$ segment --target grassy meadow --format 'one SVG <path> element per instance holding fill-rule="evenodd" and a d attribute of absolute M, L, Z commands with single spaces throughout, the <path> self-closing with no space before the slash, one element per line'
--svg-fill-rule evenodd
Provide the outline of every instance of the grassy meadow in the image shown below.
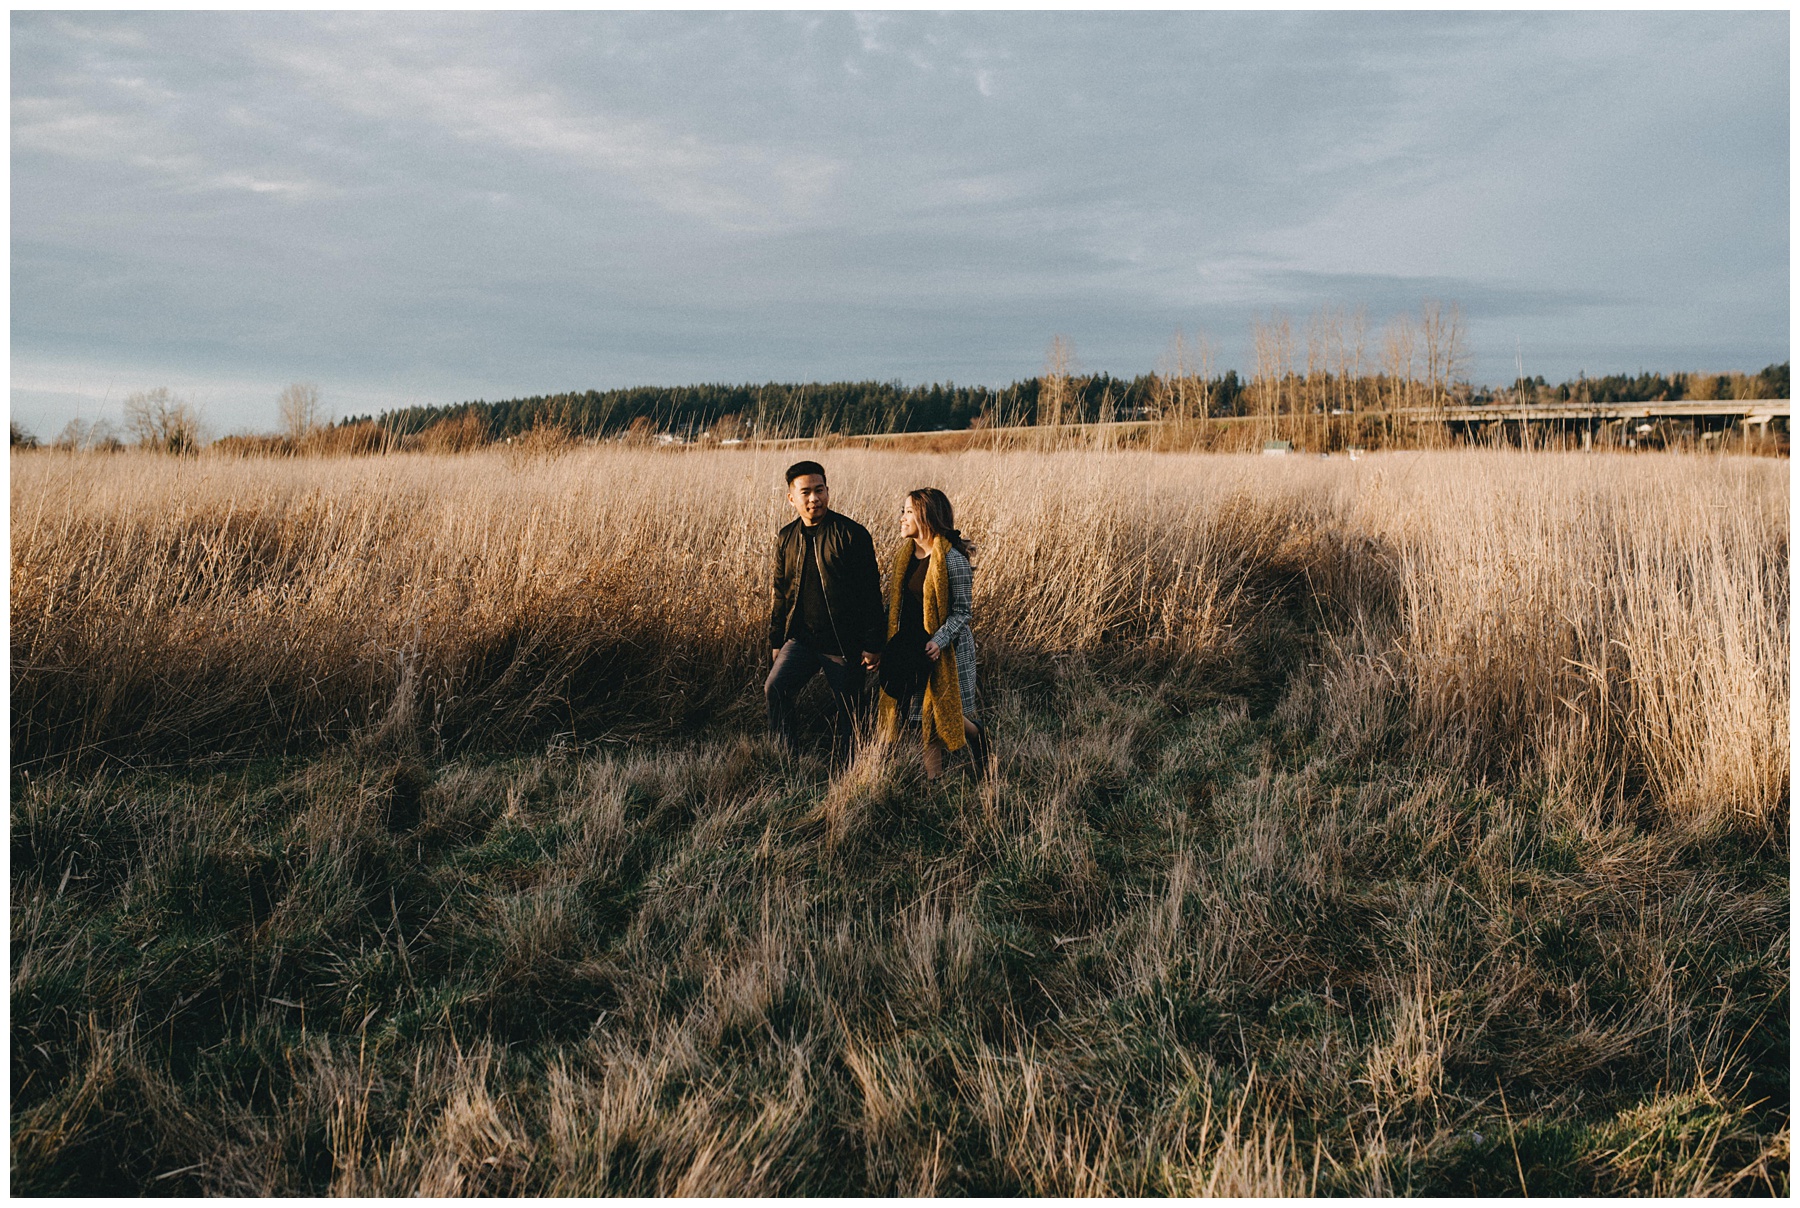
<path fill-rule="evenodd" d="M 910 742 L 831 765 L 822 740 L 784 761 L 762 731 L 767 577 L 787 453 L 572 446 L 317 459 L 24 452 L 12 456 L 12 1177 L 19 1194 L 1786 1194 L 1788 1190 L 1788 493 L 1785 461 L 1685 454 L 1388 452 L 1355 461 L 1122 451 L 825 454 L 835 505 L 889 543 L 908 487 L 942 486 L 976 547 L 975 630 L 994 767 L 927 783 Z"/>

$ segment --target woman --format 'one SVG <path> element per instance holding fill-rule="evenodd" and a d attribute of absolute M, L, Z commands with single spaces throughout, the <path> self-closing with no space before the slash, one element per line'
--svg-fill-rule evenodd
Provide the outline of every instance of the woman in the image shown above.
<path fill-rule="evenodd" d="M 951 504 L 941 490 L 922 487 L 906 496 L 900 515 L 900 543 L 893 553 L 888 594 L 888 640 L 882 660 L 881 726 L 888 739 L 899 737 L 899 704 L 908 703 L 910 719 L 922 727 L 926 773 L 933 780 L 942 774 L 943 752 L 968 748 L 978 776 L 988 769 L 986 735 L 976 719 L 976 677 L 974 641 L 970 628 L 972 589 L 971 547 L 956 528 Z"/>

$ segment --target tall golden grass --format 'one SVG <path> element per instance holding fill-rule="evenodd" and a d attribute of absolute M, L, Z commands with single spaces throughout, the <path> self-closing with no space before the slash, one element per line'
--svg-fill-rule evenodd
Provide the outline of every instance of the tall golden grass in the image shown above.
<path fill-rule="evenodd" d="M 1078 656 L 1186 664 L 1238 685 L 1283 681 L 1297 656 L 1322 666 L 1314 701 L 1337 740 L 1379 756 L 1395 748 L 1484 775 L 1541 771 L 1587 796 L 1755 828 L 1768 827 L 1787 802 L 1788 597 L 1785 465 L 1756 459 L 1479 452 L 1387 454 L 1356 461 L 1104 453 L 914 455 L 845 450 L 828 458 L 836 506 L 890 541 L 902 492 L 927 482 L 945 488 L 980 546 L 975 604 L 982 647 L 1000 662 Z M 39 453 L 13 458 L 14 750 L 22 760 L 190 758 L 314 742 L 387 722 L 453 745 L 563 732 L 669 732 L 755 705 L 771 533 L 785 520 L 780 453 L 573 450 L 297 461 Z"/>
<path fill-rule="evenodd" d="M 836 506 L 891 540 L 905 489 L 942 486 L 976 546 L 975 635 L 998 760 L 985 780 L 922 781 L 915 751 L 865 744 L 847 766 L 780 757 L 760 729 L 764 599 L 785 454 L 550 448 L 344 460 L 24 454 L 13 457 L 13 1186 L 37 1194 L 1090 1194 L 1709 1193 L 1787 1190 L 1787 536 L 1785 467 L 1757 459 L 1489 452 L 1382 454 L 1358 461 L 1104 452 L 826 455 Z"/>

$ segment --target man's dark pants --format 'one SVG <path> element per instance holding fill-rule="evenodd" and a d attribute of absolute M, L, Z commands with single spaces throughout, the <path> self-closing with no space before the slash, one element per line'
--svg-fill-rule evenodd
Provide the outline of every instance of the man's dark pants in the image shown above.
<path fill-rule="evenodd" d="M 831 723 L 833 749 L 839 754 L 846 753 L 855 730 L 855 720 L 864 685 L 865 673 L 859 662 L 847 659 L 842 663 L 826 657 L 798 639 L 789 639 L 778 651 L 773 667 L 764 684 L 770 728 L 782 744 L 790 751 L 797 750 L 797 697 L 816 671 L 823 671 L 834 702 Z"/>

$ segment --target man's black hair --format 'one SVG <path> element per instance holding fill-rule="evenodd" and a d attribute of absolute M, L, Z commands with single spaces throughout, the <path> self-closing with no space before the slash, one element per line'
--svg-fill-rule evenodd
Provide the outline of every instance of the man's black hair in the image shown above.
<path fill-rule="evenodd" d="M 826 478 L 824 468 L 817 462 L 808 460 L 795 463 L 786 470 L 786 482 L 790 486 L 796 478 L 807 475 L 818 475 L 822 480 Z"/>

